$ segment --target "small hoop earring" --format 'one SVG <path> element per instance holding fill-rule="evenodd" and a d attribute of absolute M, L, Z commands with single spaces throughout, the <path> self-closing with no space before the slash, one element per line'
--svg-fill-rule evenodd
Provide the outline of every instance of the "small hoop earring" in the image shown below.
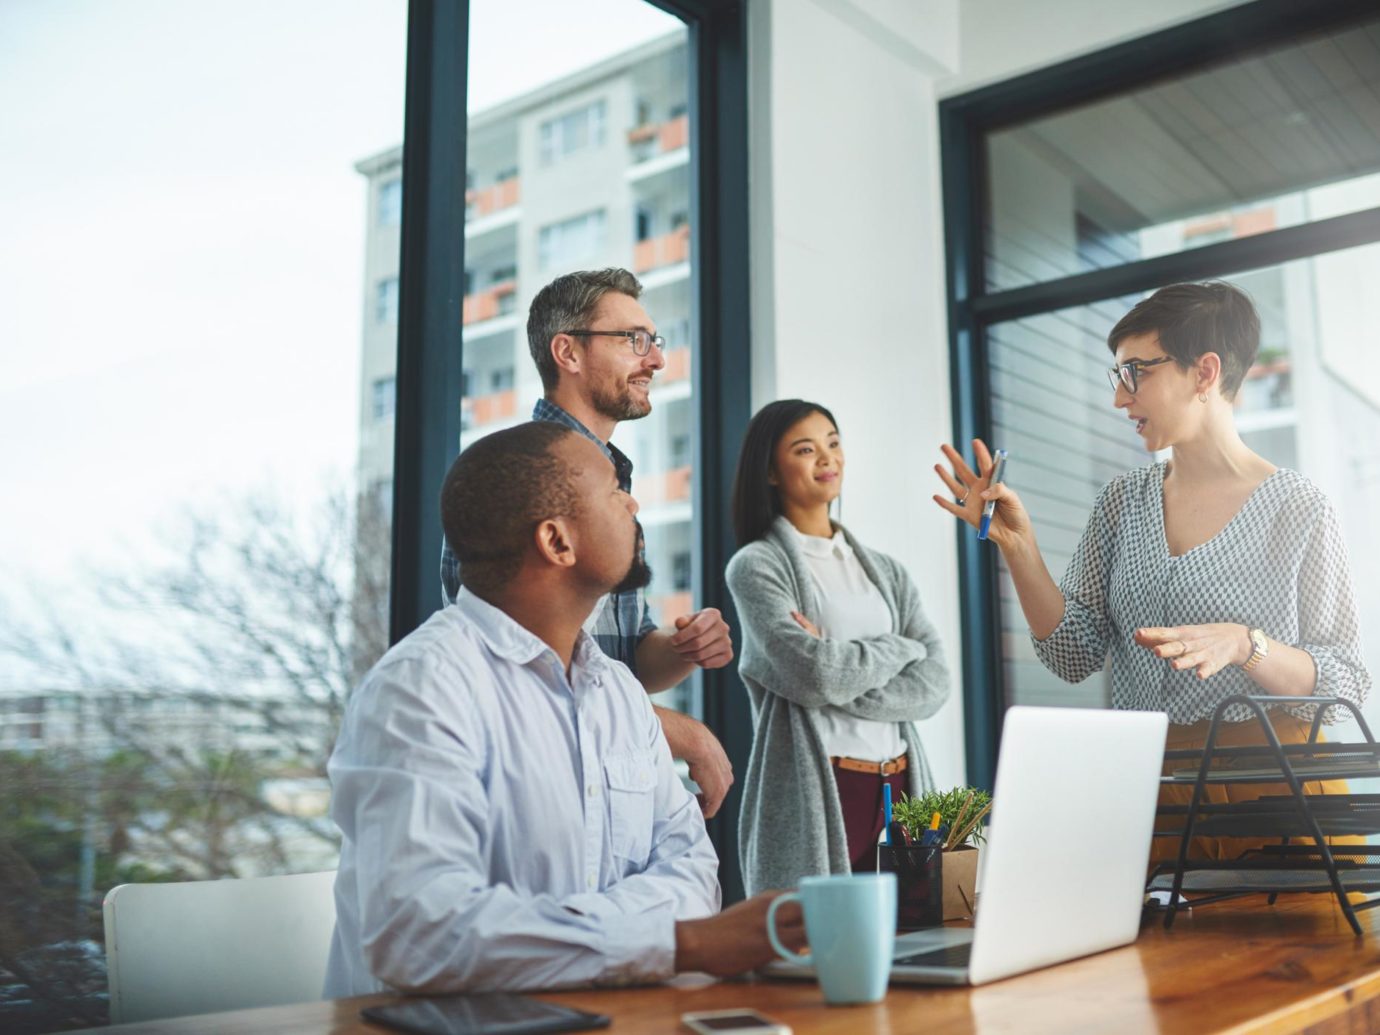
<path fill-rule="evenodd" d="M 1200 393 L 1198 397 L 1200 402 L 1206 404 L 1208 400 L 1208 396 L 1206 392 L 1202 392 L 1204 393 Z"/>

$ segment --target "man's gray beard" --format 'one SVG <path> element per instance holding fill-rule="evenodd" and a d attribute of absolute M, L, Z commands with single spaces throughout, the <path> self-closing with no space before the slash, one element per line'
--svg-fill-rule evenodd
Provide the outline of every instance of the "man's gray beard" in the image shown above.
<path fill-rule="evenodd" d="M 592 400 L 595 410 L 602 416 L 617 421 L 635 420 L 646 416 L 653 409 L 649 400 L 644 404 L 633 399 L 630 389 L 625 386 L 622 391 L 616 394 L 595 390 Z"/>

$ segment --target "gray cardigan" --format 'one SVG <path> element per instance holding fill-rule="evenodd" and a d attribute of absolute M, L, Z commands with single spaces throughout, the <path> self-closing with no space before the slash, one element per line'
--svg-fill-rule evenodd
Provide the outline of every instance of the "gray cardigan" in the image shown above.
<path fill-rule="evenodd" d="M 931 789 L 933 783 L 914 721 L 934 715 L 950 694 L 949 675 L 935 629 L 922 613 L 917 588 L 902 567 L 889 556 L 862 548 L 845 529 L 843 534 L 892 612 L 892 633 L 849 641 L 811 637 L 790 616 L 792 609 L 818 619 L 818 590 L 786 518 L 778 516 L 764 538 L 742 547 L 731 560 L 725 573 L 743 628 L 739 672 L 752 700 L 755 736 L 745 778 L 739 824 L 740 861 L 748 895 L 770 888 L 792 887 L 807 875 L 850 872 L 844 820 L 833 773 L 816 719 L 821 706 L 834 705 L 859 718 L 897 722 L 907 747 L 911 793 Z"/>

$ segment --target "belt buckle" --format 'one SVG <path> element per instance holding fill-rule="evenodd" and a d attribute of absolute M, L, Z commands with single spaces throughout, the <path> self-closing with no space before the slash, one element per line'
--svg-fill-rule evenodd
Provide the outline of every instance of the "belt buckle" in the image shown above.
<path fill-rule="evenodd" d="M 899 764 L 894 760 L 889 760 L 880 764 L 880 774 L 883 776 L 889 776 L 899 771 Z"/>

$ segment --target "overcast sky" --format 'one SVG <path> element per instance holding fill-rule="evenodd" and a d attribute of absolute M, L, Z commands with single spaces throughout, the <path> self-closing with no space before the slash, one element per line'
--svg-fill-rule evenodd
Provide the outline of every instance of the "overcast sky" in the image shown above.
<path fill-rule="evenodd" d="M 406 4 L 391 0 L 0 0 L 0 309 L 0 595 L 18 586 L 51 586 L 138 549 L 186 505 L 209 506 L 250 486 L 274 486 L 303 499 L 350 474 L 355 458 L 366 185 L 353 162 L 402 141 Z M 475 111 L 674 29 L 679 22 L 638 0 L 474 0 L 471 27 L 470 106 Z"/>

